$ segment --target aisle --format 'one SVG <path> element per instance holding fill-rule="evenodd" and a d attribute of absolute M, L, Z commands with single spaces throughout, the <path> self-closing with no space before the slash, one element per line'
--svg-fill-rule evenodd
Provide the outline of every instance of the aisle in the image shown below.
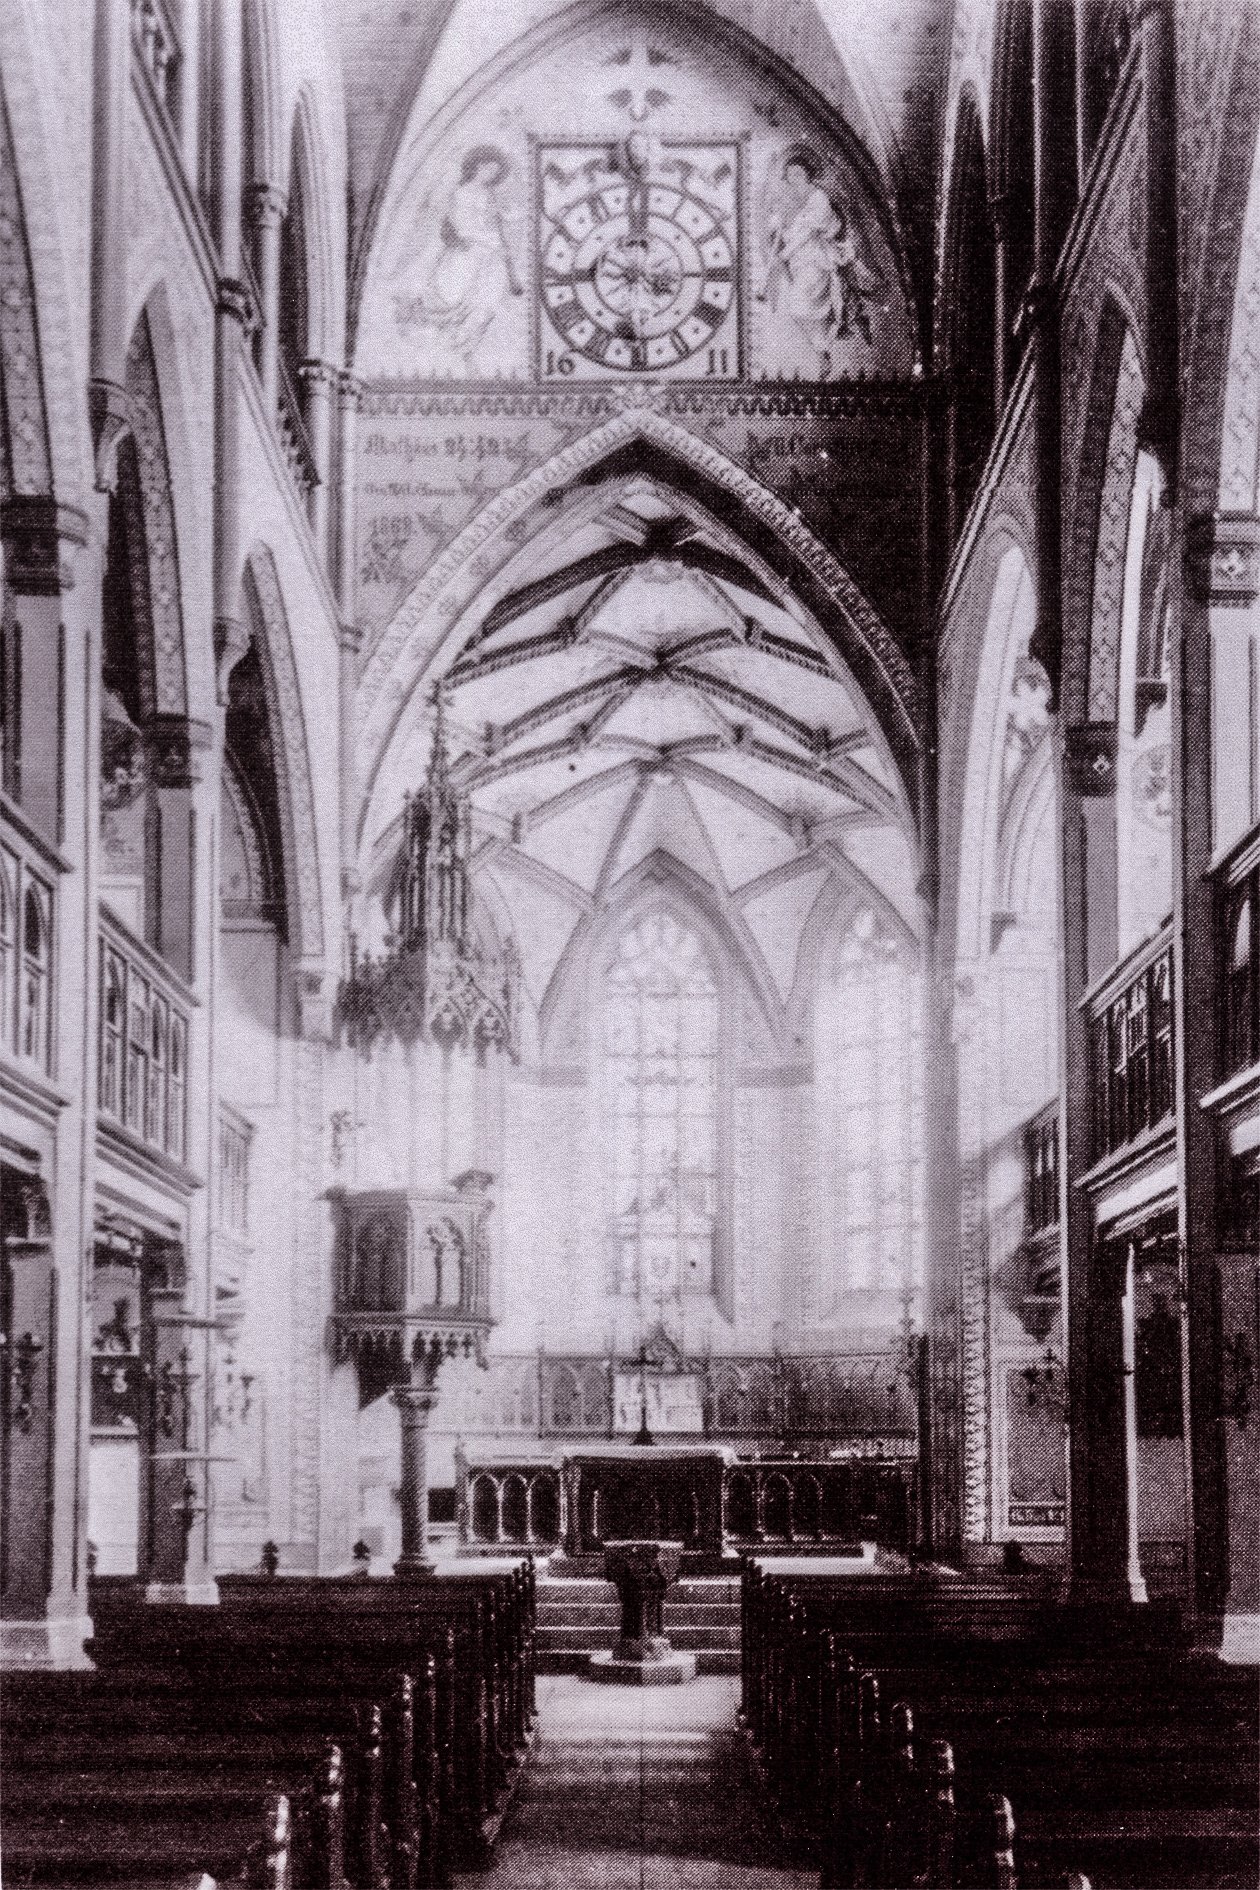
<path fill-rule="evenodd" d="M 599 1686 L 574 1676 L 541 1676 L 538 1682 L 539 1728 L 527 1778 L 507 1824 L 495 1867 L 484 1881 L 488 1890 L 730 1890 L 803 1890 L 817 1883 L 816 1873 L 769 1868 L 748 1792 L 742 1754 L 734 1723 L 738 1681 L 725 1677 L 703 1677 L 684 1686 L 642 1689 Z"/>

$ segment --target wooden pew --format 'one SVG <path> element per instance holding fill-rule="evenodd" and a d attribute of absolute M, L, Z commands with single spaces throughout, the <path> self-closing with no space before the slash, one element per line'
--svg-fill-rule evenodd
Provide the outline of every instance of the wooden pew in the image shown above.
<path fill-rule="evenodd" d="M 1023 1880 L 1062 1886 L 1066 1873 L 1083 1865 L 1105 1882 L 1163 1890 L 1187 1884 L 1230 1887 L 1256 1880 L 1259 1860 L 1254 1808 L 1260 1732 L 1255 1678 L 1192 1655 L 1168 1609 L 1086 1611 L 995 1583 L 933 1583 L 917 1577 L 887 1582 L 828 1576 L 824 1568 L 749 1563 L 744 1574 L 742 1714 L 771 1793 L 785 1777 L 784 1812 L 795 1821 L 818 1786 L 818 1755 L 830 1738 L 817 1696 L 833 1684 L 841 1698 L 831 1715 L 855 1713 L 843 1672 L 826 1679 L 828 1636 L 851 1659 L 846 1671 L 867 1669 L 889 1697 L 911 1701 L 925 1738 L 948 1738 L 962 1773 L 1019 1808 Z"/>

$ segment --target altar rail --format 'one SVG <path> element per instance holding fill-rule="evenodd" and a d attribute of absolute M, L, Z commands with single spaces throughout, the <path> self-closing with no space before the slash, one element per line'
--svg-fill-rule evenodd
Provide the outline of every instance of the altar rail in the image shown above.
<path fill-rule="evenodd" d="M 883 1350 L 836 1356 L 713 1356 L 690 1361 L 686 1370 L 700 1380 L 700 1435 L 710 1439 L 774 1439 L 781 1443 L 845 1443 L 851 1450 L 866 1445 L 871 1455 L 884 1454 L 888 1443 L 916 1438 L 916 1389 L 903 1338 Z M 543 1353 L 495 1356 L 463 1384 L 444 1387 L 440 1427 L 466 1437 L 517 1433 L 552 1439 L 613 1437 L 615 1376 L 636 1370 L 634 1359 Z"/>
<path fill-rule="evenodd" d="M 737 1462 L 724 1467 L 722 1483 L 722 1534 L 725 1547 L 734 1552 L 766 1546 L 817 1548 L 866 1540 L 905 1552 L 914 1542 L 918 1468 L 912 1452 L 888 1460 L 764 1459 Z M 469 1462 L 461 1451 L 457 1456 L 457 1513 L 461 1546 L 555 1549 L 571 1534 L 573 1494 L 564 1463 L 507 1457 L 485 1462 Z"/>

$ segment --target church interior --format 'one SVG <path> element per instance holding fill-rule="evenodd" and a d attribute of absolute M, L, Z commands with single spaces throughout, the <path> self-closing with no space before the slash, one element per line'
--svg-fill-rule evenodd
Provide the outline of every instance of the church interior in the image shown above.
<path fill-rule="evenodd" d="M 0 1697 L 10 1881 L 397 1890 L 482 1878 L 489 1886 L 969 1886 L 1246 1890 L 1260 1851 L 1260 3 L 1216 0 L 0 0 Z"/>

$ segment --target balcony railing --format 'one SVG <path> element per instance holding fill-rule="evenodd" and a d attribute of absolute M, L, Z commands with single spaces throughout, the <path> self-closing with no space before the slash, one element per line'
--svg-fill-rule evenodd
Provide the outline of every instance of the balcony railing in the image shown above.
<path fill-rule="evenodd" d="M 165 0 L 131 0 L 130 9 L 132 42 L 150 81 L 153 91 L 173 133 L 178 130 L 179 110 L 179 82 L 181 55 L 179 38 Z"/>
<path fill-rule="evenodd" d="M 224 1104 L 220 1109 L 219 1122 L 218 1205 L 217 1230 L 238 1240 L 247 1240 L 250 1229 L 250 1156 L 254 1131 L 253 1125 Z"/>
<path fill-rule="evenodd" d="M 1093 1156 L 1097 1160 L 1118 1152 L 1171 1118 L 1174 1102 L 1173 1059 L 1172 962 L 1170 927 L 1165 927 L 1109 979 L 1090 1001 Z"/>
<path fill-rule="evenodd" d="M 1025 1207 L 1025 1233 L 1030 1239 L 1049 1232 L 1059 1222 L 1059 1139 L 1058 1106 L 1057 1100 L 1029 1122 L 1024 1129 Z"/>
<path fill-rule="evenodd" d="M 282 354 L 278 360 L 278 400 L 277 427 L 280 444 L 296 488 L 304 506 L 308 505 L 313 488 L 319 483 L 318 472 L 299 400 Z"/>
<path fill-rule="evenodd" d="M 1218 896 L 1218 931 L 1219 1077 L 1223 1081 L 1260 1062 L 1260 859 L 1253 859 L 1241 869 L 1237 867 L 1226 875 Z"/>
<path fill-rule="evenodd" d="M 187 1001 L 173 977 L 166 975 L 158 963 L 111 915 L 101 914 L 98 1106 L 101 1115 L 115 1122 L 154 1150 L 182 1164 L 187 1148 L 187 1072 L 189 1024 Z"/>
<path fill-rule="evenodd" d="M 0 850 L 0 1046 L 11 1055 L 49 1073 L 52 1061 L 52 984 L 54 924 L 54 894 L 52 882 L 8 830 Z"/>

